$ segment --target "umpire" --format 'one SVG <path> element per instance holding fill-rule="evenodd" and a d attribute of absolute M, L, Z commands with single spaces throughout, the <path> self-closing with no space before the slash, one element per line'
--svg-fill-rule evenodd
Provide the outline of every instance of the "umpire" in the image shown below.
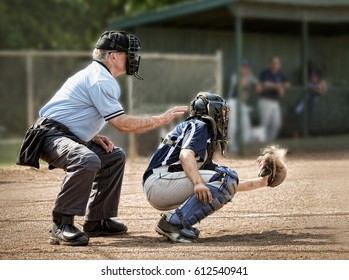
<path fill-rule="evenodd" d="M 125 32 L 115 31 L 105 31 L 97 41 L 93 54 L 93 62 L 89 65 L 68 79 L 47 104 L 42 107 L 39 113 L 40 117 L 34 125 L 28 129 L 17 160 L 17 164 L 33 166 L 39 168 L 38 162 L 39 158 L 47 162 L 51 167 L 64 169 L 66 174 L 52 212 L 53 222 L 50 237 L 50 244 L 75 245 L 87 245 L 91 236 L 100 236 L 124 234 L 127 230 L 127 226 L 110 218 L 117 216 L 125 163 L 125 153 L 121 148 L 117 148 L 107 137 L 97 134 L 107 122 L 121 132 L 144 132 L 169 123 L 176 117 L 182 115 L 188 107 L 175 107 L 158 116 L 149 117 L 145 116 L 140 117 L 126 115 L 119 99 L 121 94 L 119 85 L 115 78 L 123 74 L 132 75 L 140 79 L 138 72 L 140 57 L 137 53 L 141 48 L 140 43 L 136 36 Z M 74 216 L 85 216 L 82 232 L 74 225 Z"/>

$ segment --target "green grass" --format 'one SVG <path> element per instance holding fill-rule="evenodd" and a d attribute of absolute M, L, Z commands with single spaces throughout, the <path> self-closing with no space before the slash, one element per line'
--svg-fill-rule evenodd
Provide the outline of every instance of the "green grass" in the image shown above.
<path fill-rule="evenodd" d="M 20 145 L 21 144 L 16 141 L 17 142 L 1 143 L 0 144 L 0 166 L 4 167 L 5 166 L 15 165 L 17 154 L 19 150 Z"/>

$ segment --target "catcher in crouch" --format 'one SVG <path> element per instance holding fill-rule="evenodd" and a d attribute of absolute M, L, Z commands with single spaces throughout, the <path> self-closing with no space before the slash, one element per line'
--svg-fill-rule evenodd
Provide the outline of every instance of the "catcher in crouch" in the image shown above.
<path fill-rule="evenodd" d="M 143 177 L 144 190 L 148 201 L 155 208 L 162 211 L 175 210 L 163 214 L 155 229 L 160 234 L 166 237 L 172 242 L 193 243 L 197 241 L 200 232 L 194 225 L 219 209 L 233 198 L 234 194 L 239 191 L 246 191 L 268 186 L 274 187 L 282 182 L 286 176 L 286 168 L 283 162 L 286 150 L 271 147 L 265 148 L 257 160 L 260 170 L 258 179 L 239 180 L 237 173 L 229 168 L 217 165 L 211 160 L 218 145 L 223 156 L 227 143 L 228 112 L 229 108 L 225 100 L 217 94 L 206 92 L 200 92 L 190 104 L 190 116 L 171 131 L 161 143 L 152 157 Z"/>

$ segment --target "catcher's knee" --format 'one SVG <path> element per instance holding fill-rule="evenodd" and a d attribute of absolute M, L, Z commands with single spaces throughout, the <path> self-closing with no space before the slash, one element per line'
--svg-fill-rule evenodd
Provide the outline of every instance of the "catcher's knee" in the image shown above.
<path fill-rule="evenodd" d="M 213 213 L 221 208 L 227 203 L 232 200 L 233 196 L 235 195 L 238 183 L 238 177 L 235 171 L 229 169 L 224 167 L 218 167 L 216 170 L 217 173 L 213 175 L 210 181 L 206 185 L 210 190 L 213 198 L 212 202 L 205 204 L 200 203 L 194 194 L 181 206 L 177 209 L 175 213 L 170 217 L 170 223 L 178 225 L 183 226 L 183 228 L 189 228 L 209 215 Z"/>

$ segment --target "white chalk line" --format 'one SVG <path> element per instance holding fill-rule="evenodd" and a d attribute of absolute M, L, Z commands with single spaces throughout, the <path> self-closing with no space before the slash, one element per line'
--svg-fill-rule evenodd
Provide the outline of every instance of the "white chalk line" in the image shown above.
<path fill-rule="evenodd" d="M 253 218 L 264 217 L 296 217 L 315 216 L 344 216 L 349 215 L 349 211 L 333 211 L 329 212 L 299 212 L 279 213 L 252 213 L 233 215 L 236 217 L 249 217 Z M 231 217 L 232 216 L 228 217 L 231 218 Z"/>

